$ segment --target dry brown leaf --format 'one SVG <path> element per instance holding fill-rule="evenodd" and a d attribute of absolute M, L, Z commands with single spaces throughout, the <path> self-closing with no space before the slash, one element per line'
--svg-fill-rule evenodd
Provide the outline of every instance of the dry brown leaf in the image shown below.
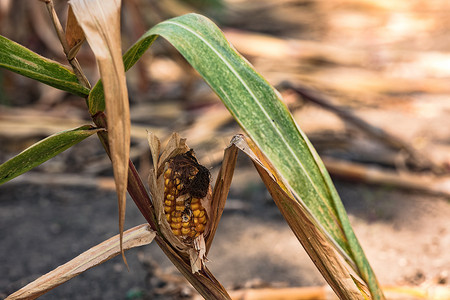
<path fill-rule="evenodd" d="M 82 29 L 78 23 L 72 9 L 69 5 L 66 26 L 66 30 L 65 30 L 68 47 L 67 51 L 68 51 L 67 55 L 68 59 L 74 58 L 78 52 L 86 38 Z"/>
<path fill-rule="evenodd" d="M 355 284 L 354 279 L 357 280 L 357 276 L 351 272 L 352 268 L 348 266 L 344 259 L 339 255 L 334 246 L 316 224 L 314 220 L 307 210 L 300 206 L 294 197 L 286 187 L 280 177 L 270 163 L 253 143 L 242 135 L 238 135 L 233 138 L 231 147 L 236 146 L 249 156 L 253 161 L 256 168 L 263 181 L 281 212 L 296 236 L 323 276 L 338 296 L 342 299 L 365 299 Z"/>
<path fill-rule="evenodd" d="M 130 123 L 128 94 L 126 86 L 125 74 L 121 51 L 120 20 L 120 12 L 121 0 L 93 0 L 89 1 L 85 0 L 72 0 L 70 4 L 79 24 L 82 28 L 91 47 L 97 59 L 104 88 L 108 128 L 108 139 L 110 148 L 116 186 L 116 190 L 118 195 L 119 217 L 119 226 L 120 234 L 122 237 L 125 215 L 125 210 L 130 140 Z M 123 257 L 126 264 L 126 260 L 124 256 Z"/>
<path fill-rule="evenodd" d="M 42 276 L 6 298 L 10 300 L 15 299 L 34 299 L 85 271 L 102 263 L 116 256 L 121 253 L 120 240 L 120 235 L 115 236 L 88 250 L 78 256 L 65 264 Z M 156 234 L 147 223 L 130 229 L 124 232 L 123 237 L 123 249 L 126 250 L 151 243 Z"/>
<path fill-rule="evenodd" d="M 206 237 L 206 255 L 209 251 L 215 234 L 223 212 L 230 187 L 237 159 L 237 152 L 238 152 L 236 147 L 229 147 L 225 149 L 224 156 L 221 167 L 216 180 L 213 192 L 211 206 L 210 229 Z"/>

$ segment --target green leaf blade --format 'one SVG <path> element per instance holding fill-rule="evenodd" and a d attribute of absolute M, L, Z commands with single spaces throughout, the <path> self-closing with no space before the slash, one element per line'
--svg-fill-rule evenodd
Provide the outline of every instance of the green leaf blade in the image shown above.
<path fill-rule="evenodd" d="M 102 129 L 95 128 L 90 125 L 86 125 L 74 129 L 61 132 L 50 136 L 29 147 L 13 158 L 0 165 L 0 185 L 30 170 L 69 148 Z"/>
<path fill-rule="evenodd" d="M 73 72 L 56 62 L 43 57 L 20 45 L 0 35 L 0 66 L 11 71 L 41 82 L 51 86 L 71 93 L 83 97 L 87 96 L 89 93 L 89 89 L 81 85 Z"/>
<path fill-rule="evenodd" d="M 244 130 L 248 133 L 285 178 L 306 205 L 319 213 L 315 214 L 320 222 L 335 239 L 344 240 L 342 231 L 335 222 L 330 223 L 333 213 L 333 204 L 328 200 L 332 198 L 328 186 L 315 183 L 323 181 L 322 174 L 305 140 L 306 138 L 297 127 L 287 108 L 281 101 L 275 90 L 236 52 L 231 48 L 220 30 L 205 18 L 189 14 L 190 18 L 177 18 L 156 25 L 149 33 L 159 34 L 174 45 L 200 74 L 218 95 Z M 347 248 L 344 242 L 341 247 Z M 206 40 L 207 35 L 211 36 Z"/>

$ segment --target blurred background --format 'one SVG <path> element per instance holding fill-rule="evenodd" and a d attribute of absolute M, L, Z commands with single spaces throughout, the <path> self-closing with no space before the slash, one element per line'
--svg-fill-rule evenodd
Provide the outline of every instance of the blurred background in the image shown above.
<path fill-rule="evenodd" d="M 436 286 L 449 285 L 450 259 L 450 205 L 450 130 L 450 2 L 443 0 L 334 0 L 280 0 L 276 1 L 212 0 L 123 0 L 122 27 L 124 51 L 152 26 L 165 19 L 191 12 L 198 12 L 214 20 L 237 50 L 273 85 L 278 88 L 297 122 L 319 152 L 331 174 L 359 239 L 382 285 Z M 91 137 L 44 164 L 0 187 L 0 266 L 0 296 L 5 296 L 118 232 L 118 212 L 110 162 L 97 139 Z M 233 135 L 242 132 L 220 101 L 184 59 L 164 39 L 159 39 L 127 74 L 132 120 L 132 159 L 144 179 L 151 165 L 145 130 L 153 131 L 164 141 L 174 130 L 186 137 L 202 163 L 211 169 L 214 181 L 224 150 Z M 251 287 L 321 286 L 326 284 L 285 222 L 250 162 L 240 155 L 226 208 L 209 257 L 209 267 L 223 285 L 230 290 Z M 90 122 L 85 100 L 0 68 L 0 163 L 5 161 L 46 136 Z M 195 294 L 155 244 L 127 252 L 130 273 L 119 257 L 91 270 L 50 292 L 42 299 L 188 299 Z M 67 65 L 63 52 L 42 2 L 0 0 L 0 34 L 19 43 L 44 56 Z M 98 80 L 97 65 L 89 46 L 85 44 L 77 57 L 92 85 Z M 126 228 L 145 222 L 129 198 L 126 219 Z M 67 14 L 67 1 L 57 1 L 55 5 L 63 25 Z"/>

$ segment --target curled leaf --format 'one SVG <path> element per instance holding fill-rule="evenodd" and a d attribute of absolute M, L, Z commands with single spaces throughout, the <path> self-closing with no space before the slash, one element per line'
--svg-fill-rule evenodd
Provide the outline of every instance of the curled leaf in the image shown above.
<path fill-rule="evenodd" d="M 68 59 L 74 58 L 77 54 L 82 45 L 86 38 L 82 29 L 78 23 L 72 10 L 71 6 L 69 6 L 68 11 L 66 26 L 66 30 L 65 30 L 68 47 L 68 51 L 67 55 Z"/>

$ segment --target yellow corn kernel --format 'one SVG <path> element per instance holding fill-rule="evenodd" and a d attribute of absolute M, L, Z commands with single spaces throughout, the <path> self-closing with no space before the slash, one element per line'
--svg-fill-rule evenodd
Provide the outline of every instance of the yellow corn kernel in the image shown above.
<path fill-rule="evenodd" d="M 181 223 L 173 223 L 173 221 L 170 225 L 172 229 L 180 229 L 181 227 Z"/>
<path fill-rule="evenodd" d="M 184 239 L 189 238 L 195 238 L 205 231 L 205 227 L 208 219 L 200 198 L 192 197 L 186 188 L 190 181 L 194 180 L 199 172 L 199 169 L 194 165 L 188 167 L 182 163 L 180 165 L 175 159 L 169 161 L 169 167 L 164 172 L 164 209 L 167 221 L 171 228 L 174 235 Z"/>
<path fill-rule="evenodd" d="M 169 178 L 166 178 L 165 181 L 165 186 L 168 188 L 172 187 L 172 184 Z"/>
<path fill-rule="evenodd" d="M 202 224 L 205 224 L 206 222 L 206 216 L 204 216 L 199 218 L 198 217 L 198 222 Z"/>
<path fill-rule="evenodd" d="M 195 228 L 195 231 L 199 233 L 202 233 L 204 230 L 204 225 L 202 224 L 197 224 Z"/>

